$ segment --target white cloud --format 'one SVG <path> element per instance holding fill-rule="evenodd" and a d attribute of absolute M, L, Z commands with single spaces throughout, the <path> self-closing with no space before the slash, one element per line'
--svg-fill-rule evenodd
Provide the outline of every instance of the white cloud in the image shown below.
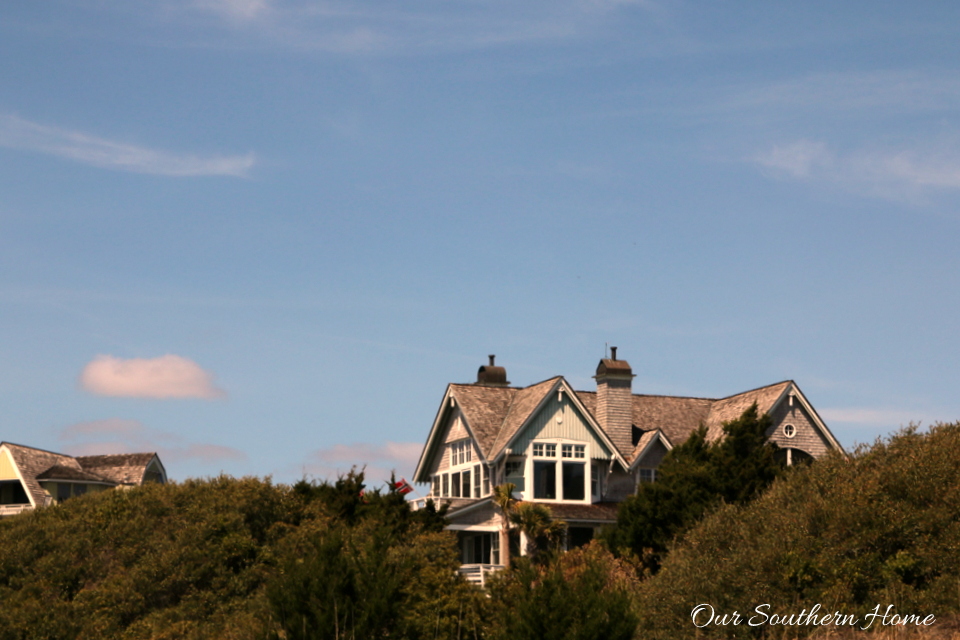
<path fill-rule="evenodd" d="M 401 443 L 388 441 L 382 444 L 359 443 L 348 445 L 340 444 L 311 452 L 299 472 L 322 478 L 332 478 L 347 472 L 354 466 L 358 469 L 365 468 L 365 478 L 368 486 L 376 487 L 380 482 L 389 480 L 391 472 L 395 472 L 398 479 L 404 477 L 412 481 L 412 475 L 423 447 L 422 443 Z"/>
<path fill-rule="evenodd" d="M 256 162 L 254 154 L 226 156 L 201 156 L 176 154 L 109 140 L 78 131 L 73 131 L 36 123 L 8 114 L 0 114 L 0 146 L 40 152 L 102 168 L 146 174 L 183 177 L 194 176 L 245 176 Z"/>
<path fill-rule="evenodd" d="M 102 420 L 83 422 L 70 425 L 60 430 L 59 439 L 68 443 L 65 450 L 72 455 L 89 455 L 143 452 L 157 452 L 163 462 L 168 465 L 186 461 L 198 461 L 210 464 L 228 461 L 247 461 L 249 456 L 235 448 L 218 444 L 190 442 L 178 435 L 149 428 L 135 420 L 110 418 Z"/>
<path fill-rule="evenodd" d="M 939 146 L 925 150 L 915 149 L 863 149 L 845 153 L 834 152 L 822 141 L 800 140 L 789 144 L 776 146 L 754 156 L 752 160 L 775 175 L 803 180 L 832 183 L 855 192 L 895 199 L 911 199 L 935 190 L 950 191 L 960 189 L 960 152 Z"/>
<path fill-rule="evenodd" d="M 213 376 L 191 360 L 177 355 L 169 354 L 158 358 L 148 359 L 135 358 L 126 360 L 107 355 L 100 355 L 85 366 L 80 376 L 80 387 L 91 393 L 104 396 L 150 398 L 156 399 L 187 398 L 210 399 L 224 397 L 227 393 L 214 385 Z"/>

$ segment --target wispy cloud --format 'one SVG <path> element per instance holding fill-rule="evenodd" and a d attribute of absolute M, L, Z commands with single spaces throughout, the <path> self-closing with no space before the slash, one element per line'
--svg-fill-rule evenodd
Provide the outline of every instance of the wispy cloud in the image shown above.
<path fill-rule="evenodd" d="M 391 471 L 410 480 L 422 450 L 422 443 L 401 443 L 388 441 L 382 444 L 359 443 L 348 445 L 339 445 L 314 451 L 308 455 L 300 471 L 306 474 L 322 478 L 332 478 L 348 471 L 353 467 L 361 468 L 365 467 L 365 475 L 368 485 L 373 486 L 390 478 Z"/>
<path fill-rule="evenodd" d="M 0 146 L 43 153 L 103 168 L 137 173 L 180 177 L 203 176 L 246 176 L 256 161 L 254 154 L 224 156 L 220 155 L 204 156 L 177 154 L 115 141 L 80 132 L 37 123 L 9 114 L 0 114 Z"/>
<path fill-rule="evenodd" d="M 813 74 L 758 86 L 740 87 L 727 87 L 728 95 L 716 101 L 713 108 L 738 110 L 752 109 L 777 110 L 789 117 L 802 110 L 810 110 L 836 112 L 843 111 L 860 113 L 867 112 L 924 112 L 956 109 L 960 104 L 960 80 L 954 70 L 890 69 L 855 72 Z"/>
<path fill-rule="evenodd" d="M 960 189 L 960 152 L 940 146 L 928 149 L 861 149 L 845 153 L 837 153 L 822 141 L 799 140 L 785 145 L 777 145 L 754 156 L 751 160 L 775 176 L 815 182 L 828 182 L 849 190 L 875 196 L 901 200 L 910 200 L 935 191 L 952 191 Z"/>
<path fill-rule="evenodd" d="M 162 20 L 144 20 L 144 24 L 172 24 L 208 42 L 229 43 L 233 46 L 277 46 L 349 54 L 383 54 L 488 48 L 516 43 L 549 42 L 597 33 L 600 25 L 614 24 L 615 16 L 625 11 L 642 10 L 652 14 L 661 3 L 657 0 L 534 0 L 522 3 L 499 0 L 399 2 L 388 0 L 164 0 L 160 2 L 136 2 L 142 16 L 162 16 Z"/>
<path fill-rule="evenodd" d="M 177 355 L 170 354 L 156 358 L 150 359 L 135 358 L 126 360 L 107 355 L 100 355 L 85 366 L 80 375 L 80 384 L 83 389 L 95 395 L 160 399 L 185 398 L 211 399 L 224 397 L 227 393 L 215 385 L 213 375 L 191 360 Z"/>
<path fill-rule="evenodd" d="M 216 444 L 191 442 L 178 435 L 150 428 L 135 420 L 112 418 L 102 420 L 83 422 L 70 425 L 60 430 L 58 439 L 68 444 L 64 447 L 71 455 L 84 455 L 141 452 L 157 452 L 166 465 L 189 461 L 196 461 L 211 464 L 233 461 L 245 461 L 249 458 L 244 452 L 232 447 Z"/>

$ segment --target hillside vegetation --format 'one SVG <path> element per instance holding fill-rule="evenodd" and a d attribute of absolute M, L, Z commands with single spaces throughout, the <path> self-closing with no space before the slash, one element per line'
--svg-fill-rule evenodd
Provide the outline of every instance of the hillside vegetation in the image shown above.
<path fill-rule="evenodd" d="M 562 555 L 545 548 L 533 562 L 519 558 L 510 570 L 494 578 L 487 594 L 463 582 L 456 573 L 459 555 L 453 535 L 442 531 L 443 515 L 431 509 L 412 512 L 396 492 L 364 490 L 362 474 L 350 474 L 333 483 L 300 482 L 291 487 L 256 479 L 220 478 L 105 492 L 0 521 L 0 640 L 89 638 L 396 639 L 626 640 L 630 638 L 753 637 L 864 636 L 853 629 L 732 625 L 694 629 L 690 615 L 696 605 L 708 602 L 716 612 L 749 614 L 764 603 L 770 613 L 798 613 L 819 604 L 822 610 L 864 616 L 878 604 L 906 614 L 935 615 L 937 624 L 920 630 L 929 638 L 953 637 L 960 595 L 960 424 L 940 425 L 923 434 L 908 429 L 885 442 L 788 471 L 751 502 L 723 501 L 707 510 L 705 518 L 663 546 L 656 573 L 629 554 L 617 559 L 599 543 Z M 903 638 L 902 629 L 877 625 L 870 629 L 873 638 Z"/>
<path fill-rule="evenodd" d="M 694 528 L 670 552 L 657 575 L 642 584 L 637 600 L 643 638 L 680 638 L 692 635 L 691 611 L 699 603 L 710 603 L 718 613 L 753 612 L 757 605 L 769 604 L 768 613 L 799 613 L 820 603 L 823 611 L 855 614 L 866 624 L 865 615 L 880 603 L 882 612 L 892 604 L 898 613 L 934 615 L 942 624 L 960 610 L 960 424 L 944 424 L 922 434 L 911 429 L 853 453 L 849 458 L 834 456 L 788 474 L 756 500 L 746 506 L 724 505 Z M 704 628 L 709 637 L 740 637 L 765 631 L 774 637 L 804 635 L 814 628 L 750 628 L 745 625 Z M 891 632 L 875 624 L 872 630 Z"/>

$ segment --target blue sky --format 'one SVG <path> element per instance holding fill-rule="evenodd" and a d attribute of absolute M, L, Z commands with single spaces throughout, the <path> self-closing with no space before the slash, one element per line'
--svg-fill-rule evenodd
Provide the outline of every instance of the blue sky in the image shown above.
<path fill-rule="evenodd" d="M 0 6 L 0 420 L 1 439 L 66 452 L 159 450 L 172 477 L 268 474 L 283 483 L 367 463 L 373 476 L 410 473 L 447 382 L 470 382 L 492 352 L 518 386 L 563 374 L 576 388 L 593 389 L 591 374 L 608 343 L 634 366 L 636 392 L 717 397 L 794 378 L 845 446 L 871 441 L 909 423 L 960 419 L 957 318 L 960 314 L 960 36 L 960 7 L 952 3 L 721 3 L 629 0 L 316 2 L 311 0 L 54 0 Z"/>

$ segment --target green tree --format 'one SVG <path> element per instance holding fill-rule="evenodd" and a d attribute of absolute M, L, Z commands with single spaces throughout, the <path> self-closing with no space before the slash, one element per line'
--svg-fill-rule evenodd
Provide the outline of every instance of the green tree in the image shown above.
<path fill-rule="evenodd" d="M 637 622 L 630 594 L 637 586 L 634 570 L 624 570 L 619 562 L 599 544 L 593 543 L 583 548 L 555 556 L 546 564 L 538 565 L 525 558 L 518 558 L 512 570 L 502 572 L 492 579 L 490 587 L 491 602 L 488 635 L 492 640 L 537 639 L 564 640 L 628 640 L 633 637 Z"/>
<path fill-rule="evenodd" d="M 544 552 L 556 552 L 562 543 L 567 527 L 565 522 L 553 520 L 551 510 L 545 505 L 532 502 L 517 502 L 510 513 L 509 520 L 526 536 L 526 554 L 532 561 L 536 562 Z"/>
<path fill-rule="evenodd" d="M 660 465 L 656 482 L 641 484 L 636 494 L 620 504 L 616 526 L 603 534 L 610 547 L 620 553 L 632 553 L 643 558 L 646 569 L 656 572 L 675 537 L 688 529 L 721 503 L 743 504 L 755 498 L 782 473 L 783 468 L 776 460 L 777 445 L 768 442 L 766 434 L 772 423 L 768 415 L 760 415 L 755 403 L 737 419 L 723 424 L 724 437 L 712 445 L 706 441 L 707 430 L 703 425 L 683 443 L 671 450 Z"/>

